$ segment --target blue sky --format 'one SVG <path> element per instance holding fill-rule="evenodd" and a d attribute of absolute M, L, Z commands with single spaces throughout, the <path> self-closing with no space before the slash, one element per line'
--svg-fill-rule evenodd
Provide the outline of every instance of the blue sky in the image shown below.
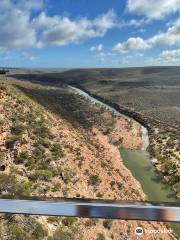
<path fill-rule="evenodd" d="M 163 65 L 180 65 L 180 0 L 94 0 L 28 0 L 0 0 L 0 24 L 1 28 L 0 37 L 0 66 L 19 67 L 65 67 L 69 68 L 74 67 L 123 67 L 140 66 Z"/>

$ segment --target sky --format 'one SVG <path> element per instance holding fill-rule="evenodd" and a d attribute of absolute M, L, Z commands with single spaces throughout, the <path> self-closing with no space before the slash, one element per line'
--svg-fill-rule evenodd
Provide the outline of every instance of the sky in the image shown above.
<path fill-rule="evenodd" d="M 180 0 L 94 0 L 0 0 L 0 66 L 8 67 L 67 68 L 102 67 L 130 67 L 143 66 L 176 65 L 180 66 Z"/>

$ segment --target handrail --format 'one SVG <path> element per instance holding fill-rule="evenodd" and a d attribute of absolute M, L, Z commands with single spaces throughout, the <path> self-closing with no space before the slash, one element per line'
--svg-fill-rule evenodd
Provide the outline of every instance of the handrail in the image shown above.
<path fill-rule="evenodd" d="M 17 214 L 41 215 L 50 216 L 72 216 L 76 217 L 99 218 L 121 219 L 128 220 L 133 220 L 156 221 L 167 221 L 169 222 L 180 221 L 180 205 L 176 203 L 163 203 L 141 202 L 132 202 L 100 200 L 71 199 L 45 200 L 7 199 L 0 199 L 0 213 Z"/>

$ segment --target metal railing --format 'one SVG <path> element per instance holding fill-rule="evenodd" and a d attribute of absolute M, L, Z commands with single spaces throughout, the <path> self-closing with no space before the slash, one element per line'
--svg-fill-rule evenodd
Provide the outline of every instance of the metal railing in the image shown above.
<path fill-rule="evenodd" d="M 0 199 L 0 213 L 19 214 L 23 214 L 53 216 L 72 216 L 76 217 L 99 218 L 121 219 L 128 220 L 133 220 L 156 221 L 167 221 L 169 222 L 180 221 L 180 205 L 176 203 L 163 203 L 141 202 L 135 202 L 113 201 L 94 200 L 76 199 L 69 199 L 47 200 L 43 200 L 7 199 Z"/>

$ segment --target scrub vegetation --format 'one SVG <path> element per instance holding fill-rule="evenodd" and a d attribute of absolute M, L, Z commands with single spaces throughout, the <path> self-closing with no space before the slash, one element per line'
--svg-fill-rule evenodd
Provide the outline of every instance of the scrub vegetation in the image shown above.
<path fill-rule="evenodd" d="M 20 81 L 10 78 L 5 80 L 0 78 L 0 195 L 4 197 L 19 198 L 39 197 L 44 199 L 60 197 L 95 198 L 130 200 L 146 200 L 141 187 L 123 165 L 119 153 L 119 149 L 122 145 L 130 149 L 138 149 L 142 143 L 139 133 L 139 125 L 132 120 L 131 127 L 124 118 L 117 118 L 103 108 L 89 102 L 71 91 L 62 84 L 58 87 L 25 81 Z M 134 232 L 129 233 L 129 227 L 134 229 L 138 223 L 134 221 L 122 221 L 78 218 L 70 217 L 52 217 L 17 215 L 0 215 L 0 240 L 22 240 L 26 239 L 59 240 L 113 239 L 117 239 L 122 233 L 125 240 L 127 236 L 134 237 Z M 141 224 L 146 228 L 167 227 L 162 224 L 146 222 Z M 166 239 L 172 239 L 170 235 Z"/>

